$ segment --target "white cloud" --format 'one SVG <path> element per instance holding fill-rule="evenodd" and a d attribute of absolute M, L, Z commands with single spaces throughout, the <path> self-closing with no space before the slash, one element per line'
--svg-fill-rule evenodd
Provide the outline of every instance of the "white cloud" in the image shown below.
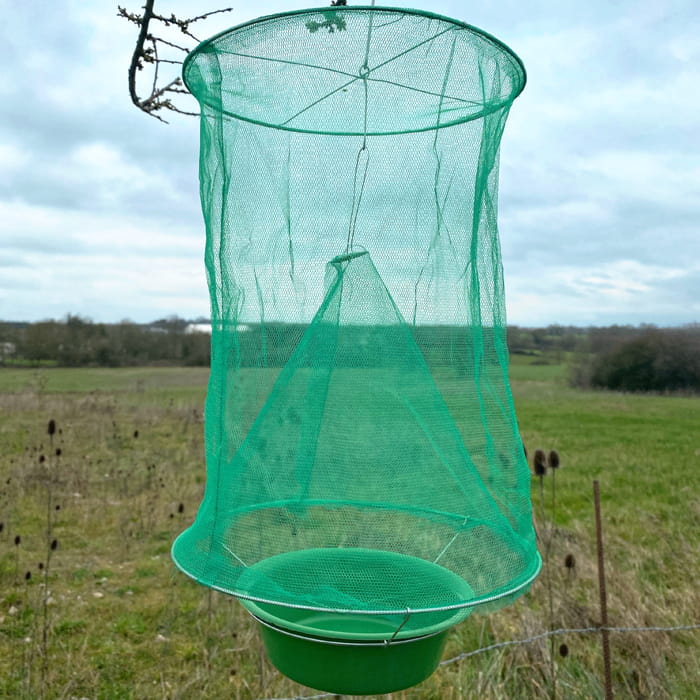
<path fill-rule="evenodd" d="M 674 287 L 680 292 L 688 279 L 700 283 L 700 264 L 685 268 L 642 264 L 635 260 L 623 259 L 593 267 L 581 267 L 572 264 L 545 268 L 537 274 L 524 275 L 516 270 L 507 279 L 507 290 L 509 294 L 508 314 L 509 322 L 524 325 L 542 325 L 550 323 L 552 310 L 570 323 L 589 324 L 655 322 L 679 322 L 689 310 L 693 313 L 700 311 L 700 301 L 694 301 L 691 307 L 669 308 L 669 298 L 677 298 Z"/>
<path fill-rule="evenodd" d="M 610 212 L 604 207 L 603 203 L 586 199 L 581 199 L 547 205 L 535 202 L 530 206 L 525 204 L 515 209 L 511 209 L 508 215 L 501 218 L 503 225 L 512 230 L 520 228 L 543 228 L 564 231 L 584 225 L 596 225 L 609 220 Z M 556 245 L 556 241 L 551 242 Z"/>
<path fill-rule="evenodd" d="M 653 202 L 669 210 L 685 204 L 700 194 L 700 166 L 694 154 L 675 154 L 652 152 L 641 150 L 606 150 L 580 159 L 574 164 L 580 172 L 588 173 L 593 177 L 592 182 L 596 183 L 596 190 L 609 190 L 611 183 L 617 185 L 611 194 L 619 196 L 621 190 L 629 197 L 640 197 Z M 700 200 L 697 205 L 700 214 Z"/>
<path fill-rule="evenodd" d="M 57 178 L 70 178 L 74 186 L 83 190 L 86 198 L 85 207 L 92 208 L 96 206 L 117 208 L 123 207 L 125 202 L 142 192 L 156 193 L 163 202 L 178 198 L 172 180 L 164 173 L 149 170 L 147 161 L 139 163 L 128 160 L 121 151 L 114 146 L 103 142 L 89 142 L 78 146 L 65 162 L 51 164 L 47 174 Z"/>
<path fill-rule="evenodd" d="M 0 163 L 2 163 L 2 171 L 0 171 L 0 176 L 7 177 L 14 171 L 28 164 L 30 160 L 30 154 L 13 144 L 9 143 L 0 143 Z"/>
<path fill-rule="evenodd" d="M 430 9 L 480 26 L 511 44 L 527 64 L 528 85 L 511 112 L 502 147 L 501 229 L 510 322 L 526 323 L 621 321 L 690 321 L 699 319 L 700 261 L 700 169 L 696 155 L 700 116 L 699 19 L 695 0 L 574 3 L 566 6 L 549 0 L 459 3 L 454 0 L 436 0 Z M 167 127 L 136 111 L 128 99 L 125 78 L 137 28 L 118 18 L 114 6 L 77 0 L 57 0 L 34 12 L 12 13 L 6 18 L 7 60 L 0 81 L 4 113 L 0 128 L 0 318 L 37 318 L 71 311 L 110 321 L 129 315 L 140 321 L 171 313 L 198 315 L 208 313 L 202 256 L 204 232 L 197 192 L 197 120 L 175 116 Z M 256 16 L 290 9 L 282 0 L 260 0 L 198 26 L 194 31 L 206 36 Z M 193 10 L 190 0 L 169 0 L 166 10 L 185 15 Z"/>
<path fill-rule="evenodd" d="M 13 266 L 0 266 L 0 318 L 25 318 L 19 309 L 32 309 L 32 318 L 63 316 L 68 310 L 102 320 L 116 321 L 125 316 L 141 321 L 176 312 L 195 316 L 207 314 L 208 302 L 203 262 L 203 239 L 199 232 L 184 226 L 159 225 L 126 215 L 104 217 L 98 212 L 54 209 L 17 203 L 0 203 L 0 217 L 6 233 L 4 249 L 16 261 Z"/>

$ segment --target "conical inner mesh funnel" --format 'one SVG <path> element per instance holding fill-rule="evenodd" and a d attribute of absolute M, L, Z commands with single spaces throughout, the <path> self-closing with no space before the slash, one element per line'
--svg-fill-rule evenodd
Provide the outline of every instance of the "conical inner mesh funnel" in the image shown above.
<path fill-rule="evenodd" d="M 217 518 L 208 540 L 200 543 L 215 560 L 207 561 L 208 571 L 218 573 L 215 586 L 254 600 L 332 610 L 393 614 L 403 611 L 451 609 L 513 592 L 513 572 L 522 586 L 532 574 L 527 561 L 528 546 L 514 531 L 467 452 L 460 433 L 413 336 L 366 251 L 359 251 L 335 257 L 328 265 L 326 296 L 313 320 L 280 373 L 264 405 L 225 472 L 236 476 L 217 495 Z"/>
<path fill-rule="evenodd" d="M 212 366 L 206 411 L 207 485 L 196 522 L 177 539 L 172 552 L 178 567 L 202 583 L 255 602 L 270 616 L 280 605 L 299 612 L 295 623 L 302 629 L 314 612 L 314 630 L 331 614 L 373 616 L 380 636 L 385 624 L 411 635 L 479 609 L 501 605 L 526 589 L 539 569 L 529 499 L 529 479 L 508 384 L 503 287 L 496 222 L 497 153 L 508 108 L 525 81 L 520 63 L 504 45 L 472 27 L 427 13 L 381 8 L 345 8 L 274 16 L 237 28 L 204 43 L 186 59 L 185 79 L 202 106 L 201 198 L 207 227 L 206 259 L 212 303 Z"/>

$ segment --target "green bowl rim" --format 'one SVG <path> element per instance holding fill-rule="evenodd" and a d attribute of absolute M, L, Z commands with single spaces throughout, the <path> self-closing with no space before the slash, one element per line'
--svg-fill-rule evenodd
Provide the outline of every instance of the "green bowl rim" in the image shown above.
<path fill-rule="evenodd" d="M 471 611 L 463 608 L 418 613 L 410 607 L 395 610 L 390 616 L 385 614 L 372 616 L 388 623 L 387 616 L 396 619 L 395 630 L 385 629 L 373 632 L 319 628 L 304 620 L 290 620 L 285 615 L 286 611 L 300 610 L 295 605 L 275 604 L 273 610 L 265 609 L 265 605 L 249 599 L 242 601 L 244 607 L 256 617 L 261 618 L 279 628 L 296 631 L 306 636 L 346 639 L 385 640 L 389 637 L 393 638 L 418 637 L 451 627 L 465 619 Z M 337 557 L 345 554 L 353 556 L 368 557 L 376 561 L 377 557 L 388 564 L 400 563 L 426 575 L 434 585 L 441 585 L 458 599 L 473 596 L 473 590 L 465 579 L 454 572 L 440 565 L 418 557 L 392 551 L 361 548 L 312 548 L 285 552 L 262 560 L 250 568 L 259 567 L 260 572 L 270 574 L 282 566 L 304 567 L 320 556 L 331 556 L 330 563 Z M 443 614 L 439 621 L 421 625 L 402 632 L 402 629 L 413 615 L 429 615 L 433 616 Z M 367 615 L 358 615 L 362 610 L 347 612 L 324 610 L 324 614 L 341 619 L 353 618 L 361 629 L 363 620 L 370 621 Z"/>
<path fill-rule="evenodd" d="M 339 633 L 338 637 L 325 637 L 317 635 L 308 635 L 277 625 L 258 616 L 248 609 L 248 613 L 255 621 L 276 633 L 304 641 L 319 643 L 333 646 L 352 647 L 384 647 L 417 642 L 441 635 L 449 631 L 454 624 L 438 630 L 423 634 L 404 637 L 397 635 L 388 639 L 361 637 L 356 639 L 341 637 Z"/>

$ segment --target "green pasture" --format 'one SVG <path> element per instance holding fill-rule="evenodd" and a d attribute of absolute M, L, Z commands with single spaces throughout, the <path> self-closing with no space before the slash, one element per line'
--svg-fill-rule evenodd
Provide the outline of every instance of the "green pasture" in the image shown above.
<path fill-rule="evenodd" d="M 208 370 L 193 368 L 81 369 L 0 369 L 0 698 L 284 698 L 315 694 L 281 677 L 266 661 L 256 629 L 236 601 L 204 589 L 174 570 L 168 554 L 171 541 L 194 517 L 204 486 L 203 410 Z M 596 478 L 601 484 L 611 625 L 627 627 L 697 623 L 700 598 L 696 583 L 700 574 L 700 493 L 697 476 L 700 465 L 700 398 L 575 391 L 566 385 L 567 368 L 556 357 L 514 356 L 511 365 L 512 385 L 522 437 L 531 456 L 536 449 L 559 451 L 562 467 L 532 484 L 533 506 L 546 567 L 531 591 L 514 605 L 488 617 L 472 616 L 451 634 L 446 657 L 496 642 L 529 637 L 553 628 L 595 626 L 599 620 L 591 483 Z M 588 633 L 504 648 L 445 665 L 420 686 L 392 696 L 396 698 L 602 698 L 602 662 L 598 635 Z M 618 697 L 693 698 L 700 686 L 700 631 L 671 633 L 612 634 L 614 684 Z M 48 420 L 56 420 L 56 434 L 47 435 Z M 564 567 L 565 556 L 572 555 L 575 567 Z M 560 644 L 567 644 L 568 656 L 559 655 Z"/>

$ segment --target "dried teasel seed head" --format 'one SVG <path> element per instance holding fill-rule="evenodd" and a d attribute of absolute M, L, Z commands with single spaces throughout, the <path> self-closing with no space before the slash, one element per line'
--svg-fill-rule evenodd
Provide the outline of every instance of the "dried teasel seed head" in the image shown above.
<path fill-rule="evenodd" d="M 4 522 L 0 521 L 0 533 L 2 533 L 4 529 Z"/>
<path fill-rule="evenodd" d="M 58 545 L 58 541 L 57 539 L 53 539 L 50 545 L 50 547 L 51 551 L 55 551 L 57 549 Z"/>
<path fill-rule="evenodd" d="M 32 576 L 31 571 L 26 571 L 25 576 L 25 580 L 28 581 L 30 580 Z"/>
<path fill-rule="evenodd" d="M 39 570 L 43 570 L 44 568 L 44 563 L 40 561 L 39 563 L 38 561 L 38 566 L 37 564 Z"/>
<path fill-rule="evenodd" d="M 139 437 L 139 433 L 138 429 L 133 431 L 133 438 L 136 439 Z"/>
<path fill-rule="evenodd" d="M 62 454 L 62 449 L 57 447 L 55 453 L 57 457 L 60 457 Z"/>
<path fill-rule="evenodd" d="M 15 546 L 19 546 L 21 542 L 21 537 L 19 534 L 15 536 L 14 541 Z"/>
<path fill-rule="evenodd" d="M 571 569 L 575 568 L 576 564 L 574 555 L 570 553 L 565 556 L 564 564 L 567 569 Z"/>
<path fill-rule="evenodd" d="M 569 649 L 567 644 L 563 643 L 559 646 L 559 655 L 563 658 L 567 657 L 569 653 Z"/>
<path fill-rule="evenodd" d="M 55 507 L 56 512 L 61 510 L 61 505 L 59 504 L 58 503 Z"/>
<path fill-rule="evenodd" d="M 548 465 L 551 469 L 555 469 L 559 468 L 560 464 L 560 460 L 558 452 L 555 450 L 551 450 L 548 455 L 548 459 L 547 461 Z"/>
<path fill-rule="evenodd" d="M 538 476 L 544 476 L 546 472 L 546 456 L 544 450 L 539 449 L 534 452 L 533 461 L 534 473 Z"/>
<path fill-rule="evenodd" d="M 179 514 L 183 514 L 184 512 L 184 505 L 183 503 L 179 503 L 177 510 Z"/>
<path fill-rule="evenodd" d="M 41 464 L 45 462 L 45 455 L 43 454 L 42 453 L 39 457 L 39 463 Z"/>
<path fill-rule="evenodd" d="M 56 431 L 56 423 L 54 419 L 50 419 L 48 423 L 47 431 L 50 436 L 54 435 Z"/>

